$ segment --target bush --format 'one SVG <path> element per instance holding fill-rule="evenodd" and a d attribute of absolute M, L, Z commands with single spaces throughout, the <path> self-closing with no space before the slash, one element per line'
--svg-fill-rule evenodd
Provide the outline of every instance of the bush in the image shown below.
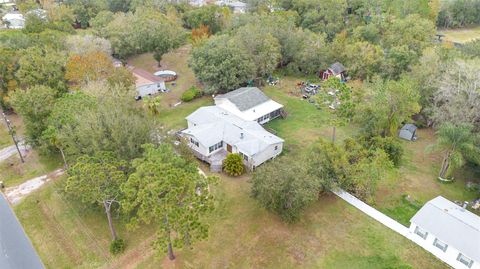
<path fill-rule="evenodd" d="M 399 141 L 392 137 L 374 137 L 372 140 L 372 147 L 377 148 L 384 150 L 387 154 L 389 159 L 393 163 L 395 167 L 399 167 L 401 163 L 403 156 L 404 151 L 402 146 Z"/>
<path fill-rule="evenodd" d="M 193 99 L 201 96 L 202 94 L 202 93 L 199 89 L 194 86 L 192 86 L 181 95 L 181 100 L 184 102 L 189 102 L 193 100 Z"/>
<path fill-rule="evenodd" d="M 110 245 L 110 252 L 113 254 L 118 254 L 124 251 L 125 247 L 125 241 L 122 239 L 117 239 L 113 241 L 112 241 Z"/>
<path fill-rule="evenodd" d="M 226 173 L 231 176 L 237 176 L 241 175 L 244 171 L 243 159 L 241 155 L 237 153 L 231 153 L 233 154 L 228 154 L 224 161 L 223 162 L 223 168 Z"/>

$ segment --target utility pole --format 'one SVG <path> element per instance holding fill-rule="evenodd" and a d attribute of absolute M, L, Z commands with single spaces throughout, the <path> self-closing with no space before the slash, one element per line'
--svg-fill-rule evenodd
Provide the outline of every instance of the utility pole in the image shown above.
<path fill-rule="evenodd" d="M 16 134 L 14 127 L 11 126 L 11 124 L 10 120 L 7 119 L 6 115 L 2 110 L 2 114 L 8 129 L 9 133 L 10 134 L 15 145 L 19 155 L 22 162 L 23 163 L 25 162 L 18 145 L 18 142 L 15 134 Z"/>

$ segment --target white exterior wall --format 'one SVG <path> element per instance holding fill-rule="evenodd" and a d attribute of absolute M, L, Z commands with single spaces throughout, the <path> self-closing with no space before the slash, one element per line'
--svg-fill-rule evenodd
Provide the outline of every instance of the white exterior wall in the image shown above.
<path fill-rule="evenodd" d="M 239 117 L 242 119 L 250 121 L 256 121 L 261 117 L 265 115 L 269 115 L 270 113 L 282 108 L 282 105 L 272 100 L 266 102 L 244 111 L 240 111 L 237 106 L 225 98 L 219 98 L 215 100 L 215 105 L 226 110 L 234 115 Z M 263 124 L 268 122 L 272 119 L 269 118 L 259 123 Z"/>
<path fill-rule="evenodd" d="M 266 161 L 277 156 L 282 152 L 283 148 L 283 143 L 275 143 L 277 144 L 273 144 L 268 147 L 263 151 L 258 153 L 252 157 L 253 156 L 248 156 L 253 160 L 252 164 L 256 167 L 260 165 Z M 275 150 L 275 146 L 277 146 L 277 150 Z"/>
<path fill-rule="evenodd" d="M 442 250 L 435 247 L 438 251 L 437 254 L 445 257 L 449 260 L 456 261 L 457 265 L 454 267 L 457 269 L 469 269 L 469 267 L 458 261 L 457 260 L 458 254 L 462 252 L 454 248 L 454 246 L 449 245 L 444 253 Z M 434 242 L 437 237 L 435 235 L 424 229 L 423 230 L 427 232 L 428 232 L 428 234 L 425 240 L 427 244 L 433 245 Z M 409 228 L 410 232 L 415 236 L 418 236 L 418 238 L 422 239 L 419 235 L 415 234 L 415 230 L 417 226 L 415 223 L 411 223 L 410 227 Z M 480 261 L 474 261 L 471 268 L 470 266 L 470 269 L 480 269 Z M 467 255 L 463 253 L 462 254 L 471 259 L 473 259 Z M 443 242 L 441 238 L 438 238 L 439 240 Z M 471 240 L 473 239 L 469 239 L 465 238 L 465 240 Z M 423 228 L 419 226 L 421 229 Z"/>

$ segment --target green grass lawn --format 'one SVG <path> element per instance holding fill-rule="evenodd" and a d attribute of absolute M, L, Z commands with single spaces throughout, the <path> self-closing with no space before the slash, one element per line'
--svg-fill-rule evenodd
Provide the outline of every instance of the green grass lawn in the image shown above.
<path fill-rule="evenodd" d="M 210 228 L 209 239 L 195 243 L 192 249 L 176 250 L 177 260 L 171 263 L 164 255 L 156 256 L 150 244 L 153 235 L 152 226 L 142 226 L 136 231 L 127 231 L 123 222 L 118 219 L 115 224 L 120 236 L 127 241 L 126 253 L 114 257 L 108 252 L 109 234 L 106 218 L 101 210 L 85 210 L 76 201 L 70 200 L 61 194 L 61 179 L 48 185 L 25 199 L 22 203 L 15 207 L 15 211 L 47 268 L 246 268 L 447 268 L 443 264 L 411 242 L 366 216 L 333 195 L 322 196 L 319 201 L 306 211 L 300 222 L 290 225 L 283 223 L 278 217 L 262 208 L 250 196 L 250 187 L 247 176 L 232 178 L 222 176 L 219 184 L 214 191 L 219 201 L 216 212 L 209 218 Z"/>
<path fill-rule="evenodd" d="M 480 25 L 475 27 L 463 29 L 451 29 L 439 30 L 439 34 L 440 33 L 445 35 L 444 40 L 453 42 L 464 43 L 480 38 Z"/>
<path fill-rule="evenodd" d="M 0 126 L 0 151 L 3 147 L 4 148 L 13 144 L 12 138 L 10 136 L 7 128 L 3 121 L 3 118 L 0 117 Z"/>
<path fill-rule="evenodd" d="M 40 155 L 34 150 L 29 150 L 26 156 L 24 156 L 25 163 L 22 163 L 17 153 L 4 161 L 0 163 L 0 181 L 4 181 L 4 184 L 8 187 L 15 186 L 35 177 L 36 177 L 50 173 L 56 169 L 62 167 L 63 164 L 59 156 L 44 156 Z"/>

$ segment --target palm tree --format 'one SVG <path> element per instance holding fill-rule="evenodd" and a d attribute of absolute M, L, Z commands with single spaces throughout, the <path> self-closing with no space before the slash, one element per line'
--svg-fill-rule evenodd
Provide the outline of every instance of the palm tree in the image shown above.
<path fill-rule="evenodd" d="M 445 123 L 439 127 L 436 133 L 438 137 L 434 147 L 440 149 L 444 155 L 439 175 L 440 178 L 446 178 L 450 173 L 454 169 L 462 166 L 465 162 L 465 157 L 474 157 L 475 153 L 479 151 L 476 145 L 477 136 L 472 131 L 472 126 L 468 124 L 464 124 L 454 125 L 450 123 Z"/>

